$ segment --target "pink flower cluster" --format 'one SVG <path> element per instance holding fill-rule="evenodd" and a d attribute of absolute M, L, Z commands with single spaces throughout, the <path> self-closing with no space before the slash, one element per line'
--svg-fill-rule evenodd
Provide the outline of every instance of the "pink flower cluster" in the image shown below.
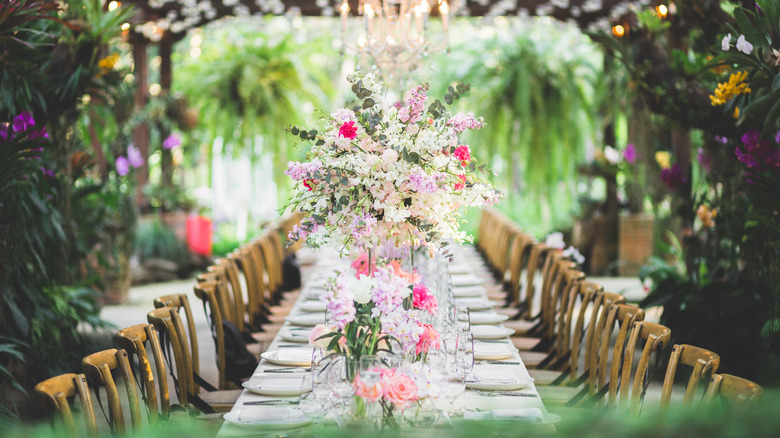
<path fill-rule="evenodd" d="M 138 149 L 132 144 L 127 147 L 127 157 L 123 156 L 120 156 L 116 159 L 115 164 L 116 171 L 118 175 L 123 176 L 127 175 L 130 171 L 130 167 L 134 168 L 138 168 L 142 167 L 145 161 L 139 149 Z"/>
<path fill-rule="evenodd" d="M 461 112 L 454 115 L 447 121 L 447 125 L 451 127 L 457 135 L 468 129 L 481 129 L 484 125 L 484 120 L 482 117 L 476 118 L 472 112 L 464 113 Z"/>
<path fill-rule="evenodd" d="M 397 276 L 392 268 L 388 266 L 383 266 L 377 268 L 374 272 L 374 277 L 377 283 L 377 287 L 373 294 L 371 299 L 382 314 L 388 314 L 401 305 L 405 296 L 408 295 L 408 283 L 405 278 Z"/>
<path fill-rule="evenodd" d="M 287 163 L 288 167 L 289 168 L 283 173 L 295 180 L 305 180 L 311 177 L 311 175 L 322 168 L 322 164 L 319 159 L 315 159 L 310 162 L 301 163 L 297 161 L 291 161 Z"/>
<path fill-rule="evenodd" d="M 455 191 L 462 190 L 465 186 L 467 179 L 467 178 L 465 174 L 459 174 L 461 175 L 457 175 L 459 182 L 455 183 L 454 188 L 453 188 Z"/>
<path fill-rule="evenodd" d="M 388 262 L 388 266 L 391 266 L 394 271 L 395 275 L 396 275 L 406 280 L 408 284 L 413 284 L 419 282 L 421 276 L 415 272 L 411 273 L 405 271 L 401 265 L 401 263 L 398 259 L 394 259 Z"/>
<path fill-rule="evenodd" d="M 424 83 L 419 86 L 409 91 L 406 97 L 406 106 L 400 109 L 398 115 L 401 122 L 413 124 L 422 120 L 425 109 L 425 103 L 428 99 L 427 92 L 429 88 L 429 83 Z"/>
<path fill-rule="evenodd" d="M 409 176 L 409 181 L 407 182 L 407 186 L 410 190 L 414 190 L 418 193 L 434 193 L 438 190 L 437 179 L 435 176 L 430 176 L 426 174 L 421 172 L 422 173 L 414 173 Z"/>
<path fill-rule="evenodd" d="M 366 385 L 357 377 L 354 384 L 356 389 L 356 394 L 370 402 L 374 402 L 382 398 L 390 402 L 395 406 L 399 408 L 403 408 L 413 401 L 417 400 L 417 387 L 413 379 L 393 368 L 394 369 L 382 369 L 380 381 L 374 385 L 370 387 Z"/>
<path fill-rule="evenodd" d="M 369 214 L 365 214 L 361 215 L 356 215 L 352 223 L 352 234 L 356 241 L 361 241 L 363 237 L 371 235 L 377 223 L 377 219 L 373 216 Z"/>
<path fill-rule="evenodd" d="M 418 283 L 413 287 L 413 306 L 418 309 L 427 310 L 433 316 L 438 308 L 438 303 L 437 299 L 424 284 Z"/>
<path fill-rule="evenodd" d="M 376 268 L 376 261 L 374 260 L 372 261 L 372 265 L 370 270 L 368 263 L 368 254 L 364 251 L 352 262 L 351 267 L 356 270 L 356 277 L 359 278 L 362 276 L 368 276 L 370 272 L 374 271 Z"/>
<path fill-rule="evenodd" d="M 341 276 L 336 279 L 339 291 L 338 295 L 332 288 L 327 291 L 329 292 L 320 299 L 326 303 L 326 308 L 331 319 L 339 330 L 343 330 L 346 325 L 354 320 L 356 309 L 354 303 L 354 297 L 350 292 L 345 282 L 347 277 Z"/>
<path fill-rule="evenodd" d="M 427 324 L 418 323 L 423 330 L 422 334 L 420 334 L 416 347 L 416 354 L 427 353 L 431 348 L 436 349 L 440 348 L 439 338 L 440 338 L 439 334 L 431 325 Z"/>

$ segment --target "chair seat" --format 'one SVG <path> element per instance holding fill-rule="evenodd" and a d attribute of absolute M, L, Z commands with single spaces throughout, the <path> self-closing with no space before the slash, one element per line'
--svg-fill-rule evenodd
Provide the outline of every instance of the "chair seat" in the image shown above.
<path fill-rule="evenodd" d="M 521 351 L 528 351 L 532 350 L 535 346 L 539 344 L 540 340 L 539 338 L 527 337 L 510 337 L 511 340 L 516 348 Z"/>
<path fill-rule="evenodd" d="M 542 362 L 548 355 L 548 353 L 527 351 L 520 351 L 519 354 L 521 357 L 523 362 L 527 369 L 536 369 L 541 361 Z"/>
<path fill-rule="evenodd" d="M 243 390 L 239 389 L 234 390 L 220 390 L 209 392 L 201 391 L 199 395 L 201 399 L 213 408 L 217 412 L 226 412 L 230 411 L 236 402 Z"/>
<path fill-rule="evenodd" d="M 530 369 L 528 371 L 530 376 L 534 379 L 534 383 L 538 388 L 542 386 L 546 386 L 551 384 L 554 380 L 560 377 L 562 373 L 560 371 L 540 369 Z"/>
<path fill-rule="evenodd" d="M 515 336 L 526 336 L 527 332 L 536 325 L 536 321 L 518 320 L 509 320 L 502 323 L 505 327 L 510 328 L 515 330 Z"/>
<path fill-rule="evenodd" d="M 546 386 L 538 386 L 537 390 L 545 406 L 552 405 L 564 405 L 579 393 L 581 389 L 580 387 L 559 386 L 552 386 L 548 385 Z"/>

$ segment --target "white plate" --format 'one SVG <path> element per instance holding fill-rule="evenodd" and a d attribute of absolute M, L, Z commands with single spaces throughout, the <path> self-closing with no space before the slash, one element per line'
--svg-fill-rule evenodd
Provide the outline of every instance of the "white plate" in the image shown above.
<path fill-rule="evenodd" d="M 486 294 L 486 290 L 481 286 L 465 286 L 463 287 L 453 287 L 453 296 L 457 298 L 466 297 L 484 297 Z"/>
<path fill-rule="evenodd" d="M 500 326 L 490 325 L 475 325 L 471 327 L 471 331 L 474 339 L 501 339 L 512 335 L 516 330 L 509 328 Z"/>
<path fill-rule="evenodd" d="M 483 310 L 492 308 L 498 305 L 500 303 L 485 298 L 479 297 L 468 297 L 466 298 L 457 298 L 455 301 L 456 306 L 460 308 L 467 308 L 473 310 Z"/>
<path fill-rule="evenodd" d="M 241 384 L 244 388 L 256 394 L 271 396 L 294 396 L 311 391 L 311 381 L 306 374 L 301 373 L 296 377 L 285 375 L 277 375 L 273 376 L 267 375 L 255 376 Z"/>
<path fill-rule="evenodd" d="M 511 391 L 521 389 L 533 383 L 534 379 L 518 367 L 514 367 L 503 365 L 483 365 L 474 367 L 474 371 L 466 379 L 466 386 L 471 389 L 487 391 L 502 390 Z"/>
<path fill-rule="evenodd" d="M 286 321 L 293 325 L 302 326 L 314 326 L 325 323 L 326 316 L 325 313 L 306 313 L 302 314 L 291 314 L 286 317 Z"/>
<path fill-rule="evenodd" d="M 462 275 L 453 275 L 451 279 L 453 287 L 466 286 L 471 286 L 482 285 L 484 281 L 478 277 L 472 274 L 466 274 Z"/>
<path fill-rule="evenodd" d="M 452 263 L 448 265 L 448 271 L 451 275 L 456 276 L 454 275 L 472 274 L 472 268 L 468 264 L 464 263 Z"/>
<path fill-rule="evenodd" d="M 312 331 L 310 329 L 296 330 L 297 329 L 288 328 L 280 332 L 279 335 L 281 339 L 288 342 L 299 343 L 308 343 L 310 335 Z"/>
<path fill-rule="evenodd" d="M 261 358 L 273 364 L 285 366 L 296 366 L 307 367 L 311 365 L 312 348 L 282 348 L 284 349 L 267 351 L 261 354 Z"/>
<path fill-rule="evenodd" d="M 474 360 L 498 360 L 510 358 L 518 351 L 516 347 L 510 343 L 490 343 L 475 341 L 474 344 Z"/>
<path fill-rule="evenodd" d="M 301 310 L 305 312 L 317 312 L 322 313 L 326 311 L 326 303 L 319 301 L 307 300 L 301 302 L 298 307 Z"/>
<path fill-rule="evenodd" d="M 469 312 L 469 320 L 471 325 L 490 324 L 497 324 L 507 320 L 509 317 L 508 315 L 500 314 L 493 312 Z"/>
<path fill-rule="evenodd" d="M 270 407 L 252 407 L 251 409 L 247 409 L 232 411 L 224 414 L 223 418 L 228 422 L 235 425 L 243 427 L 275 429 L 291 429 L 301 427 L 308 424 L 312 421 L 299 410 L 290 408 Z"/>

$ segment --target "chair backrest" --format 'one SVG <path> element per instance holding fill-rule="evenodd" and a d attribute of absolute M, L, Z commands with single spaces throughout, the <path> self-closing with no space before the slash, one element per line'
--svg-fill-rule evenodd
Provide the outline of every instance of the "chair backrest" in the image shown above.
<path fill-rule="evenodd" d="M 132 366 L 134 354 L 137 358 L 141 379 L 143 383 L 142 389 L 146 400 L 149 422 L 153 425 L 158 424 L 160 417 L 167 419 L 170 415 L 170 398 L 168 386 L 168 377 L 162 351 L 157 332 L 151 324 L 138 324 L 118 331 L 115 336 L 115 341 L 118 346 L 126 351 Z M 147 348 L 147 343 L 154 359 L 156 375 L 153 371 Z"/>
<path fill-rule="evenodd" d="M 709 384 L 704 398 L 709 402 L 727 401 L 731 411 L 735 411 L 740 410 L 754 406 L 761 401 L 763 390 L 761 386 L 749 380 L 729 374 L 713 374 Z"/>
<path fill-rule="evenodd" d="M 175 307 L 161 307 L 148 312 L 147 317 L 148 322 L 153 325 L 160 335 L 161 343 L 164 353 L 167 349 L 166 342 L 172 352 L 173 357 L 166 357 L 169 364 L 175 364 L 175 374 L 172 370 L 180 405 L 185 406 L 190 402 L 190 394 L 197 394 L 199 390 L 194 381 L 192 364 L 193 360 L 186 337 L 180 315 Z"/>
<path fill-rule="evenodd" d="M 86 378 L 84 374 L 67 373 L 44 380 L 35 386 L 35 391 L 44 399 L 47 410 L 56 411 L 61 419 L 66 436 L 77 438 L 80 435 L 68 401 L 69 398 L 78 396 L 84 416 L 86 430 L 89 437 L 97 437 L 98 433 L 95 412 Z"/>
<path fill-rule="evenodd" d="M 199 349 L 193 314 L 188 298 L 186 294 L 172 294 L 155 298 L 154 303 L 155 308 L 171 307 L 178 312 L 183 312 L 186 319 L 187 333 L 181 332 L 182 339 L 189 339 L 188 351 L 190 352 L 189 360 L 192 372 L 200 374 L 199 359 Z M 155 324 L 155 327 L 159 332 L 160 328 Z M 178 321 L 183 324 L 179 316 Z"/>
<path fill-rule="evenodd" d="M 280 297 L 282 282 L 282 259 L 280 259 L 273 240 L 274 238 L 273 233 L 266 234 L 254 241 L 254 245 L 259 248 L 268 278 L 267 284 L 272 302 L 276 303 Z"/>
<path fill-rule="evenodd" d="M 610 310 L 613 304 L 625 304 L 625 297 L 619 294 L 605 291 L 601 291 L 596 294 L 593 307 L 592 316 L 588 324 L 586 339 L 586 348 L 584 360 L 587 366 L 589 395 L 592 396 L 596 394 L 600 387 L 598 384 L 599 370 L 599 362 L 603 336 L 609 316 Z"/>
<path fill-rule="evenodd" d="M 623 355 L 630 330 L 633 326 L 634 322 L 644 320 L 645 315 L 644 310 L 635 306 L 623 304 L 612 304 L 608 313 L 602 334 L 598 364 L 598 386 L 601 391 L 606 385 L 609 393 L 608 403 L 612 406 L 616 404 Z M 617 335 L 610 359 L 609 354 L 611 339 L 616 328 Z M 609 367 L 609 380 L 607 380 L 607 371 Z"/>
<path fill-rule="evenodd" d="M 243 246 L 236 251 L 232 253 L 230 257 L 235 260 L 238 267 L 245 280 L 247 292 L 247 304 L 246 311 L 248 315 L 248 322 L 254 329 L 259 329 L 265 321 L 265 297 L 266 291 L 265 282 L 263 278 L 264 269 L 264 265 L 260 251 L 255 245 L 250 244 Z"/>
<path fill-rule="evenodd" d="M 87 379 L 93 389 L 98 400 L 100 387 L 104 388 L 107 396 L 109 415 L 108 413 L 109 423 L 113 432 L 119 434 L 125 433 L 125 423 L 122 404 L 112 372 L 117 371 L 121 373 L 124 383 L 126 395 L 126 402 L 130 411 L 132 428 L 135 433 L 139 432 L 142 424 L 139 400 L 135 380 L 129 362 L 127 352 L 123 349 L 116 350 L 112 348 L 88 355 L 82 359 L 82 368 Z"/>
<path fill-rule="evenodd" d="M 226 362 L 224 332 L 222 323 L 224 314 L 223 310 L 225 303 L 224 295 L 226 295 L 226 286 L 224 281 L 208 281 L 198 283 L 194 288 L 196 296 L 202 300 L 208 310 L 208 318 L 210 322 L 213 337 L 215 341 L 216 355 L 216 359 L 218 371 L 218 389 L 228 389 L 228 382 L 226 378 Z"/>
<path fill-rule="evenodd" d="M 545 282 L 542 289 L 542 322 L 545 328 L 544 337 L 551 340 L 556 340 L 558 325 L 558 316 L 562 316 L 566 310 L 569 288 L 571 282 L 583 277 L 579 271 L 574 271 L 576 264 L 561 257 L 559 253 L 552 254 L 553 259 L 545 277 Z"/>
<path fill-rule="evenodd" d="M 524 314 L 533 303 L 521 300 L 521 284 L 522 272 L 527 268 L 530 255 L 530 251 L 535 242 L 531 237 L 519 230 L 517 230 L 515 239 L 513 240 L 509 249 L 508 267 L 510 274 L 509 281 L 507 285 L 508 298 L 508 302 L 524 306 Z"/>
<path fill-rule="evenodd" d="M 588 354 L 593 340 L 592 331 L 595 324 L 585 324 L 589 317 L 592 323 L 598 316 L 597 312 L 603 299 L 603 287 L 595 282 L 584 280 L 579 280 L 572 289 L 566 316 L 569 322 L 564 325 L 570 328 L 563 333 L 563 340 L 569 359 L 567 368 L 562 370 L 568 374 L 567 380 L 572 381 L 577 380 L 581 350 L 584 343 L 585 357 L 583 375 L 588 372 Z M 574 316 L 574 309 L 577 309 L 576 318 Z M 582 341 L 585 336 L 585 342 Z"/>
<path fill-rule="evenodd" d="M 630 413 L 638 416 L 646 389 L 649 383 L 648 376 L 651 357 L 655 354 L 659 360 L 663 349 L 668 345 L 671 335 L 671 330 L 666 326 L 646 321 L 636 321 L 633 325 L 631 334 L 627 345 L 624 354 L 620 387 L 620 405 L 625 406 L 628 401 L 630 388 Z M 641 339 L 645 344 L 635 370 L 633 366 L 634 354 Z"/>
<path fill-rule="evenodd" d="M 547 254 L 550 252 L 549 249 L 544 243 L 534 242 L 529 252 L 528 260 L 526 264 L 526 274 L 524 292 L 525 290 L 525 302 L 528 303 L 528 308 L 524 315 L 525 319 L 530 319 L 541 316 L 542 308 L 537 315 L 533 315 L 533 305 L 537 290 L 536 282 L 538 270 L 543 280 L 544 267 L 547 265 Z"/>
<path fill-rule="evenodd" d="M 686 367 L 690 372 L 690 376 L 685 387 L 685 394 L 683 400 L 684 404 L 693 403 L 696 396 L 697 389 L 699 384 L 702 380 L 707 381 L 711 378 L 712 374 L 716 372 L 720 363 L 719 355 L 711 351 L 696 346 L 685 344 L 676 344 L 673 348 L 669 361 L 663 383 L 661 398 L 661 409 L 667 409 L 671 400 L 675 377 L 679 367 Z"/>

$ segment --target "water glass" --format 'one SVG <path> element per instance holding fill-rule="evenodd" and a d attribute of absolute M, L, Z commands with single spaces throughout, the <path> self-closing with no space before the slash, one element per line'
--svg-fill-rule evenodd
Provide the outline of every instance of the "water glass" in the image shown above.
<path fill-rule="evenodd" d="M 373 355 L 365 355 L 360 357 L 358 366 L 360 366 L 358 370 L 361 382 L 365 385 L 370 387 L 379 382 L 381 375 L 381 370 L 382 362 L 379 356 Z"/>
<path fill-rule="evenodd" d="M 451 417 L 462 413 L 461 407 L 457 406 L 456 402 L 460 396 L 464 394 L 466 387 L 464 378 L 460 375 L 451 374 L 446 376 L 444 380 L 444 391 L 450 405 L 450 409 L 448 412 Z"/>
<path fill-rule="evenodd" d="M 299 401 L 299 408 L 303 414 L 314 422 L 314 426 L 318 427 L 320 422 L 325 415 L 327 411 L 323 402 L 317 399 L 313 393 L 307 393 L 302 395 Z"/>

